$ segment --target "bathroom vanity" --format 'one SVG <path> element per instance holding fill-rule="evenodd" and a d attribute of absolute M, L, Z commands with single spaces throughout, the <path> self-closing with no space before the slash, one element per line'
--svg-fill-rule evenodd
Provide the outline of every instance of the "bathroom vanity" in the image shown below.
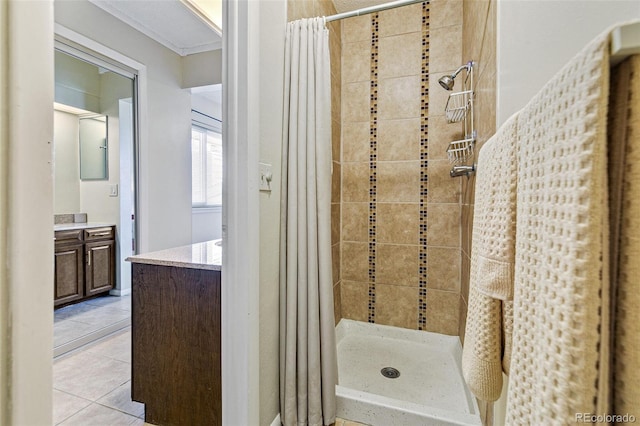
<path fill-rule="evenodd" d="M 54 291 L 54 308 L 104 293 L 114 288 L 115 284 L 115 226 L 111 224 L 81 222 L 83 223 L 74 223 L 58 224 L 54 226 L 54 254 L 55 258 Z"/>
<path fill-rule="evenodd" d="M 220 239 L 131 257 L 126 260 L 132 262 L 132 399 L 145 404 L 145 421 L 152 424 L 167 425 L 222 425 L 221 378 L 221 254 Z"/>

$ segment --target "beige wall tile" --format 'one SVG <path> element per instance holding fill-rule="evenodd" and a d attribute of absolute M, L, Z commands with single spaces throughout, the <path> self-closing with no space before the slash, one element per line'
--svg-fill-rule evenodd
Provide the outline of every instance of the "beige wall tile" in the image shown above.
<path fill-rule="evenodd" d="M 313 17 L 315 16 L 314 0 L 296 0 L 296 16 L 289 20 L 294 20 Z"/>
<path fill-rule="evenodd" d="M 495 132 L 496 105 L 495 101 L 496 97 L 496 73 L 487 75 L 483 74 L 482 79 L 478 84 L 476 92 L 476 100 L 475 107 L 477 118 L 477 127 L 479 147 L 492 136 Z"/>
<path fill-rule="evenodd" d="M 462 25 L 452 25 L 452 26 L 430 29 L 429 73 L 440 73 L 452 69 L 456 69 L 463 64 L 462 53 Z M 456 81 L 457 85 L 459 85 L 460 81 Z"/>
<path fill-rule="evenodd" d="M 366 122 L 346 123 L 343 126 L 343 130 L 342 141 L 343 145 L 342 149 L 344 162 L 369 162 L 370 142 L 370 124 L 367 120 Z"/>
<path fill-rule="evenodd" d="M 428 247 L 427 251 L 428 261 L 428 288 L 458 292 L 460 290 L 461 264 L 461 251 L 457 248 Z"/>
<path fill-rule="evenodd" d="M 418 263 L 419 249 L 417 245 L 406 245 L 376 244 L 376 283 L 390 284 L 398 286 L 418 286 Z"/>
<path fill-rule="evenodd" d="M 327 23 L 327 25 L 330 31 L 330 36 L 334 35 L 341 43 L 341 24 L 340 20 L 335 20 L 337 21 L 332 21 Z M 336 14 L 334 13 L 336 12 L 332 13 L 330 14 Z M 334 9 L 335 11 L 335 6 Z"/>
<path fill-rule="evenodd" d="M 420 75 L 421 71 L 422 57 L 422 36 L 421 32 L 415 32 L 379 38 L 379 57 L 378 61 L 379 67 L 379 79 L 392 78 L 413 75 Z"/>
<path fill-rule="evenodd" d="M 332 153 L 332 160 L 334 161 L 341 162 L 341 139 L 342 129 L 341 120 L 332 120 L 332 126 L 331 130 L 332 136 L 331 135 Z"/>
<path fill-rule="evenodd" d="M 345 202 L 369 202 L 369 163 L 343 163 L 342 180 L 342 200 Z"/>
<path fill-rule="evenodd" d="M 429 289 L 426 296 L 427 310 L 427 320 L 425 330 L 450 335 L 458 335 L 459 314 L 460 300 L 459 293 Z"/>
<path fill-rule="evenodd" d="M 387 10 L 379 13 L 379 32 L 381 37 L 411 32 L 421 31 L 422 25 L 422 4 L 415 4 L 413 5 L 405 6 Z"/>
<path fill-rule="evenodd" d="M 430 246 L 455 247 L 460 247 L 460 206 L 457 204 L 435 204 L 429 204 L 427 209 L 428 213 L 428 221 L 427 244 Z"/>
<path fill-rule="evenodd" d="M 467 314 L 468 308 L 466 303 L 464 299 L 460 296 L 459 307 L 459 312 L 458 331 L 458 335 L 460 338 L 462 344 L 464 345 L 465 332 L 466 326 Z"/>
<path fill-rule="evenodd" d="M 461 204 L 461 249 L 467 256 L 471 256 L 472 238 L 472 230 L 473 222 L 474 206 L 467 204 Z"/>
<path fill-rule="evenodd" d="M 411 329 L 417 329 L 418 305 L 418 287 L 406 287 L 380 284 L 376 284 L 375 323 L 380 324 L 401 327 Z"/>
<path fill-rule="evenodd" d="M 352 242 L 343 242 L 341 247 L 342 251 L 342 264 L 341 275 L 342 281 L 355 281 L 364 282 L 368 281 L 369 256 L 368 243 Z"/>
<path fill-rule="evenodd" d="M 340 243 L 340 217 L 341 219 L 340 210 L 340 203 L 331 203 L 331 237 L 332 245 Z"/>
<path fill-rule="evenodd" d="M 343 84 L 347 83 L 363 81 L 370 81 L 371 77 L 371 43 L 368 39 L 362 41 L 352 42 L 343 44 L 342 68 L 341 71 Z"/>
<path fill-rule="evenodd" d="M 420 118 L 413 118 L 411 119 L 389 120 L 379 120 L 378 125 L 378 141 L 377 145 L 378 159 L 382 161 L 415 160 L 420 158 Z"/>
<path fill-rule="evenodd" d="M 470 270 L 470 260 L 469 256 L 462 252 L 461 261 L 461 288 L 460 292 L 465 301 L 468 301 L 469 295 Z"/>
<path fill-rule="evenodd" d="M 482 51 L 480 58 L 481 63 L 480 70 L 480 74 L 487 72 L 492 73 L 496 71 L 497 31 L 497 10 L 496 1 L 494 0 L 489 3 L 489 9 L 487 14 L 487 18 L 484 30 Z"/>
<path fill-rule="evenodd" d="M 449 174 L 452 164 L 447 160 L 432 160 L 430 159 L 428 163 L 428 203 L 459 203 L 461 196 L 461 178 L 451 178 Z"/>
<path fill-rule="evenodd" d="M 377 200 L 380 202 L 419 202 L 420 190 L 420 161 L 405 161 L 403 162 L 378 162 L 377 167 Z"/>
<path fill-rule="evenodd" d="M 364 282 L 356 282 L 343 280 L 340 285 L 341 289 L 341 308 L 342 318 L 350 319 L 360 321 L 368 321 L 368 283 Z"/>
<path fill-rule="evenodd" d="M 340 162 L 333 161 L 332 182 L 332 192 L 331 196 L 332 202 L 340 202 L 342 194 L 341 193 L 341 180 L 342 168 Z"/>
<path fill-rule="evenodd" d="M 299 19 L 297 13 L 297 8 L 298 3 L 297 0 L 287 0 L 287 21 L 289 22 L 294 20 Z"/>
<path fill-rule="evenodd" d="M 342 108 L 343 122 L 347 122 L 370 121 L 370 85 L 369 81 L 362 81 L 364 82 L 349 83 L 342 85 Z"/>
<path fill-rule="evenodd" d="M 342 237 L 343 241 L 368 242 L 369 210 L 369 204 L 364 202 L 359 203 L 343 203 L 342 208 Z"/>
<path fill-rule="evenodd" d="M 366 40 L 370 42 L 372 33 L 371 22 L 371 15 L 363 15 L 363 16 L 348 18 L 342 20 L 342 40 L 343 44 L 346 43 Z"/>
<path fill-rule="evenodd" d="M 341 251 L 342 243 L 332 245 L 332 275 L 333 283 L 335 284 L 339 282 L 341 278 Z"/>
<path fill-rule="evenodd" d="M 420 242 L 418 233 L 419 227 L 419 204 L 415 203 L 378 203 L 376 209 L 377 224 L 376 225 L 376 240 L 380 243 L 405 244 L 412 244 L 416 245 Z"/>
<path fill-rule="evenodd" d="M 342 83 L 339 75 L 331 75 L 331 115 L 332 119 L 342 121 Z"/>
<path fill-rule="evenodd" d="M 429 28 L 431 29 L 454 25 L 462 25 L 463 5 L 462 0 L 431 0 L 430 5 Z"/>
<path fill-rule="evenodd" d="M 462 197 L 461 204 L 473 204 L 475 197 L 475 174 L 471 174 L 468 179 L 462 179 Z"/>
<path fill-rule="evenodd" d="M 390 119 L 415 118 L 420 116 L 420 76 L 409 76 L 407 77 L 393 78 L 380 80 L 379 84 L 378 101 L 378 116 L 379 120 Z"/>
<path fill-rule="evenodd" d="M 337 325 L 341 318 L 341 286 L 339 281 L 338 283 L 333 286 L 334 309 L 334 323 Z"/>
<path fill-rule="evenodd" d="M 462 139 L 462 134 L 463 132 L 461 123 L 448 123 L 444 115 L 442 115 L 443 111 L 434 111 L 440 115 L 433 116 L 430 105 L 428 124 L 428 149 L 429 160 L 448 159 L 446 151 L 450 142 Z M 437 88 L 438 91 L 443 89 Z"/>
<path fill-rule="evenodd" d="M 463 0 L 463 21 L 464 25 L 463 44 L 463 53 L 465 60 L 476 60 L 480 57 L 482 46 L 482 42 L 489 4 L 489 0 Z"/>
<path fill-rule="evenodd" d="M 328 16 L 334 14 L 336 14 L 336 10 L 334 5 L 331 0 L 315 0 L 317 8 L 317 16 Z M 328 23 L 328 27 L 329 26 L 336 21 Z"/>

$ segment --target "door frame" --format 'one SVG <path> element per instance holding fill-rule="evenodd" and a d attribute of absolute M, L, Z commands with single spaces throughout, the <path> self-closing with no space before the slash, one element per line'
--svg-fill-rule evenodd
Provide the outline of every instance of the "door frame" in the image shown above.
<path fill-rule="evenodd" d="M 134 88 L 133 92 L 134 116 L 133 124 L 134 128 L 133 153 L 133 182 L 134 186 L 133 199 L 134 220 L 133 221 L 135 245 L 133 251 L 134 255 L 147 245 L 148 237 L 148 226 L 144 224 L 149 221 L 144 220 L 147 214 L 147 201 L 145 188 L 148 180 L 144 178 L 145 168 L 141 161 L 147 151 L 148 129 L 147 110 L 145 101 L 147 94 L 147 69 L 145 65 L 106 46 L 68 28 L 58 23 L 54 23 L 54 36 L 70 41 L 77 46 L 72 46 L 73 49 L 92 51 L 114 62 L 113 67 L 117 68 L 119 64 L 133 71 Z M 129 292 L 124 291 L 116 295 L 124 295 Z M 120 244 L 128 242 L 120 238 Z M 121 221 L 124 219 L 121 214 Z"/>

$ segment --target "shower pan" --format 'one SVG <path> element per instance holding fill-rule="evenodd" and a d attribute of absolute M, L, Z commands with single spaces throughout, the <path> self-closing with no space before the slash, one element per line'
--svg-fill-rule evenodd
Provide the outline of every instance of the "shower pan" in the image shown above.
<path fill-rule="evenodd" d="M 338 417 L 375 426 L 481 425 L 477 403 L 464 382 L 461 370 L 461 346 L 458 337 L 342 319 L 336 327 L 338 357 L 339 383 L 336 388 Z"/>

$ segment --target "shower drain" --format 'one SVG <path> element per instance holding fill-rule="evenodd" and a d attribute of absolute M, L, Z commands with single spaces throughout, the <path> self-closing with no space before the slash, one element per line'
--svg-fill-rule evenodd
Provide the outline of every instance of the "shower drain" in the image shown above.
<path fill-rule="evenodd" d="M 400 371 L 392 367 L 386 367 L 381 369 L 381 373 L 384 377 L 392 379 L 398 378 L 400 375 Z"/>

